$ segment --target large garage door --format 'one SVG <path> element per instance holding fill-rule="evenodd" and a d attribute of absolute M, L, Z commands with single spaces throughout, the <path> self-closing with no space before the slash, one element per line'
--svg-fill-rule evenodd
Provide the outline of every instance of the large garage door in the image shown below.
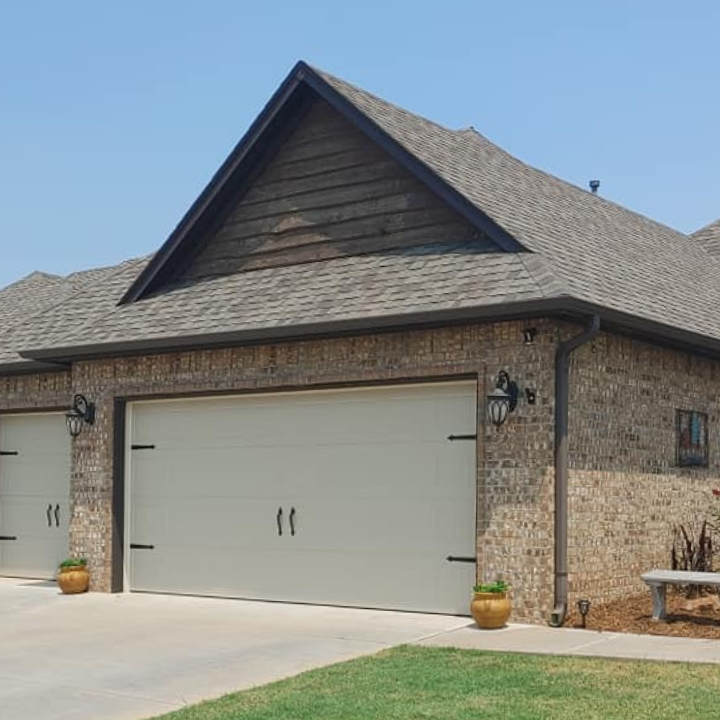
<path fill-rule="evenodd" d="M 134 403 L 130 406 L 129 523 L 128 569 L 131 589 L 428 611 L 466 613 L 475 571 L 473 563 L 449 563 L 446 556 L 475 556 L 476 461 L 474 435 L 476 431 L 476 384 L 467 382 L 384 388 L 257 395 L 232 398 Z M 470 440 L 449 441 L 449 435 L 471 435 Z"/>
<path fill-rule="evenodd" d="M 0 575 L 47 579 L 55 576 L 59 562 L 68 555 L 68 542 L 70 455 L 70 441 L 63 414 L 58 413 L 42 414 L 3 415 L 0 419 Z"/>

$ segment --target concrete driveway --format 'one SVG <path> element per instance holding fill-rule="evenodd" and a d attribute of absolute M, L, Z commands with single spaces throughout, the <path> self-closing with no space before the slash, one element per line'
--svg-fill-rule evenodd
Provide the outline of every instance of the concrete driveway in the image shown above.
<path fill-rule="evenodd" d="M 458 617 L 202 598 L 135 594 L 63 596 L 51 583 L 0 579 L 0 720 L 133 720 L 154 716 L 208 698 L 282 678 L 316 667 L 372 653 L 397 644 L 413 642 L 468 625 L 469 619 Z"/>

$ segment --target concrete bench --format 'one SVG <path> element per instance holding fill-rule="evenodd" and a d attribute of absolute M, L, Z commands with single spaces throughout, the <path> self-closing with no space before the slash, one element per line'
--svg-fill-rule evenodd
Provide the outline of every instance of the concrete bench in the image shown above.
<path fill-rule="evenodd" d="M 667 616 L 666 609 L 666 591 L 667 585 L 695 585 L 720 587 L 720 573 L 665 570 L 654 569 L 641 575 L 642 580 L 650 587 L 653 605 L 653 620 L 665 620 Z"/>

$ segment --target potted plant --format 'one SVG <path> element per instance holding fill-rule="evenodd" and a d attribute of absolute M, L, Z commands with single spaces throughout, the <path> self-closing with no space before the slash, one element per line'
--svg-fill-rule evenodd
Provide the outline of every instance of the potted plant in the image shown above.
<path fill-rule="evenodd" d="M 86 559 L 82 558 L 69 558 L 60 563 L 57 579 L 59 585 L 63 593 L 68 594 L 77 594 L 87 591 L 89 584 L 89 573 L 86 566 Z"/>
<path fill-rule="evenodd" d="M 503 627 L 506 623 L 510 615 L 511 607 L 508 584 L 501 579 L 491 583 L 479 584 L 474 587 L 474 595 L 471 605 L 471 613 L 478 626 L 483 629 L 495 629 Z"/>

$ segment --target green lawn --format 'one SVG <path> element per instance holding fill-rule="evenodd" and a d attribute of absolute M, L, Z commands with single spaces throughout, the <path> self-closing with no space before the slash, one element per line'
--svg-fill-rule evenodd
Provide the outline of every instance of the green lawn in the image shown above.
<path fill-rule="evenodd" d="M 404 646 L 367 657 L 312 671 L 250 691 L 237 693 L 163 716 L 163 720 L 480 720 L 486 718 L 496 720 L 662 720 L 666 718 L 689 720 L 719 717 L 720 667 L 716 666 L 523 655 Z"/>

